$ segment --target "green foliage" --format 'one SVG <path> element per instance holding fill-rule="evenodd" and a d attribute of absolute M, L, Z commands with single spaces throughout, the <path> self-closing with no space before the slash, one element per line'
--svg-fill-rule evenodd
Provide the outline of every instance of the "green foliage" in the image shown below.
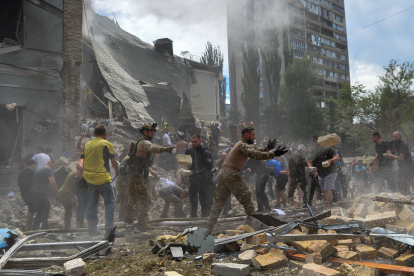
<path fill-rule="evenodd" d="M 236 109 L 235 109 L 232 108 L 227 111 L 227 115 L 226 117 L 228 121 L 233 121 L 233 120 L 238 123 L 242 118 L 242 116 L 240 112 Z"/>
<path fill-rule="evenodd" d="M 286 26 L 283 31 L 283 51 L 285 68 L 287 68 L 289 64 L 291 64 L 293 61 L 293 54 L 290 50 L 290 47 L 289 42 L 290 42 L 288 34 L 289 31 L 288 26 Z"/>
<path fill-rule="evenodd" d="M 322 133 L 323 127 L 323 117 L 321 112 L 311 94 L 311 88 L 318 80 L 315 73 L 312 72 L 312 60 L 306 56 L 302 59 L 295 59 L 292 64 L 288 65 L 285 71 L 284 78 L 284 82 L 279 109 L 281 110 L 282 118 L 282 124 L 284 137 L 289 137 L 290 140 L 302 142 L 308 141 L 313 135 Z"/>
<path fill-rule="evenodd" d="M 246 36 L 245 45 L 242 45 L 243 59 L 243 72 L 242 83 L 244 87 L 244 90 L 241 94 L 241 101 L 245 109 L 245 115 L 247 120 L 253 122 L 258 125 L 260 121 L 260 104 L 259 100 L 260 92 L 260 77 L 257 70 L 259 63 L 259 57 L 258 46 L 255 42 L 255 35 L 254 30 L 250 28 L 247 32 Z"/>
<path fill-rule="evenodd" d="M 280 95 L 281 85 L 281 78 L 282 60 L 279 54 L 279 49 L 280 45 L 279 38 L 279 32 L 275 26 L 264 31 L 263 40 L 260 48 L 263 60 L 268 87 L 269 102 L 270 106 L 265 111 L 265 123 L 267 126 L 267 130 L 270 137 L 276 137 L 280 132 L 280 126 L 278 123 L 280 117 L 278 107 L 278 103 Z M 269 26 L 273 26 L 275 25 L 269 22 Z"/>
<path fill-rule="evenodd" d="M 224 56 L 222 52 L 221 51 L 219 46 L 215 47 L 209 42 L 207 42 L 205 50 L 200 59 L 200 63 L 207 64 L 205 65 L 213 66 L 217 67 L 220 74 L 222 75 L 223 73 L 223 68 Z M 225 114 L 226 112 L 226 95 L 227 81 L 225 77 L 220 83 L 219 87 L 220 109 L 220 114 Z"/>

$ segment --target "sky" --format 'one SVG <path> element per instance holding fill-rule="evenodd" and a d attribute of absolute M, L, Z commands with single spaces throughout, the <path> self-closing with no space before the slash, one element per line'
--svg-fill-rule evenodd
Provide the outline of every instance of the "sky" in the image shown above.
<path fill-rule="evenodd" d="M 219 46 L 225 56 L 224 75 L 228 78 L 228 60 L 226 10 L 226 0 L 131 0 L 91 0 L 94 12 L 113 18 L 115 16 L 121 28 L 149 43 L 159 38 L 169 37 L 173 41 L 174 53 L 179 56 L 182 51 L 188 51 L 193 55 L 193 59 L 198 61 L 205 48 L 206 42 L 210 42 L 215 46 Z M 400 0 L 345 0 L 345 9 L 348 34 L 357 31 L 348 36 L 348 44 L 350 67 L 350 76 L 352 85 L 358 82 L 364 85 L 370 90 L 374 89 L 377 83 L 377 76 L 383 72 L 383 68 L 392 59 L 403 61 L 412 61 L 414 56 L 413 46 L 414 40 L 414 8 L 408 10 L 384 21 L 362 30 L 358 30 L 380 20 L 397 13 L 414 5 L 414 1 Z"/>

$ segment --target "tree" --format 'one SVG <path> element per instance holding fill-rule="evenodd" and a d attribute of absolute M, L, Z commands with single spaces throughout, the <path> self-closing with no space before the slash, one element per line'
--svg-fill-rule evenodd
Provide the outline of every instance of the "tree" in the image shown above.
<path fill-rule="evenodd" d="M 260 76 L 258 71 L 259 61 L 259 57 L 258 46 L 255 42 L 255 35 L 254 31 L 251 27 L 246 33 L 246 37 L 245 44 L 241 46 L 243 54 L 243 72 L 242 83 L 244 87 L 244 90 L 241 94 L 241 100 L 243 105 L 245 109 L 245 115 L 247 120 L 253 122 L 257 125 L 261 124 L 260 123 L 260 104 L 259 100 L 260 94 Z"/>
<path fill-rule="evenodd" d="M 282 116 L 282 125 L 284 136 L 293 141 L 305 142 L 309 140 L 313 135 L 321 133 L 323 129 L 323 117 L 315 99 L 311 96 L 311 88 L 318 80 L 315 73 L 312 72 L 312 60 L 305 55 L 302 59 L 297 59 L 287 66 L 284 76 L 284 83 L 281 96 L 281 100 L 279 106 Z"/>
<path fill-rule="evenodd" d="M 280 126 L 278 123 L 280 115 L 278 109 L 278 104 L 281 87 L 281 78 L 282 60 L 279 54 L 280 43 L 279 40 L 279 32 L 273 23 L 269 23 L 269 26 L 274 26 L 264 31 L 264 38 L 260 48 L 263 60 L 268 87 L 269 102 L 270 106 L 266 109 L 265 114 L 267 125 L 267 130 L 270 137 L 276 137 L 280 132 Z"/>
<path fill-rule="evenodd" d="M 285 70 L 288 66 L 288 65 L 292 63 L 293 61 L 293 54 L 290 50 L 289 43 L 289 38 L 288 33 L 289 31 L 288 26 L 286 26 L 283 31 L 283 51 Z"/>
<path fill-rule="evenodd" d="M 227 115 L 226 119 L 229 121 L 234 121 L 238 123 L 241 120 L 242 116 L 239 111 L 239 110 L 231 108 L 227 111 Z"/>
<path fill-rule="evenodd" d="M 219 74 L 223 75 L 223 68 L 224 56 L 222 52 L 221 51 L 219 46 L 215 47 L 209 42 L 207 42 L 205 50 L 200 59 L 200 62 L 207 65 L 216 67 L 218 68 L 218 72 Z M 221 82 L 220 80 L 219 88 L 220 110 L 220 114 L 226 114 L 226 91 L 227 81 L 225 77 Z"/>

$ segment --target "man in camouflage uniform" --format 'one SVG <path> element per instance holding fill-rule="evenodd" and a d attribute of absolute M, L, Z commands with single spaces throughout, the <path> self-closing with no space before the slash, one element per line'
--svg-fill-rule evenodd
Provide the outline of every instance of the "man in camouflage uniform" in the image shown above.
<path fill-rule="evenodd" d="M 120 203 L 119 210 L 119 221 L 123 221 L 125 217 L 127 210 L 127 206 L 129 198 L 129 190 L 128 186 L 127 175 L 125 174 L 120 174 L 117 180 L 117 184 L 116 188 L 118 193 Z M 120 166 L 121 168 L 125 167 L 126 163 L 129 159 L 129 156 L 127 156 L 122 160 L 121 161 Z"/>
<path fill-rule="evenodd" d="M 127 179 L 130 198 L 128 202 L 126 214 L 124 218 L 124 222 L 129 223 L 133 223 L 133 219 L 134 207 L 139 198 L 139 212 L 137 230 L 146 230 L 154 228 L 145 222 L 148 215 L 150 201 L 150 197 L 145 180 L 148 178 L 149 173 L 149 169 L 155 153 L 162 153 L 167 152 L 172 155 L 172 151 L 175 147 L 174 146 L 164 147 L 159 146 L 150 142 L 153 138 L 155 134 L 157 123 L 151 124 L 146 124 L 139 129 L 144 138 L 135 143 L 131 143 L 129 154 L 128 153 L 129 159 L 126 163 L 125 169 L 127 174 Z"/>
<path fill-rule="evenodd" d="M 242 130 L 242 138 L 233 148 L 228 154 L 224 163 L 218 176 L 218 184 L 215 193 L 213 206 L 206 227 L 209 233 L 211 233 L 224 206 L 231 192 L 243 206 L 247 215 L 255 214 L 254 206 L 251 193 L 247 183 L 242 179 L 241 170 L 249 157 L 256 160 L 267 160 L 282 155 L 286 152 L 285 148 L 281 149 L 280 146 L 275 152 L 269 152 L 269 150 L 274 149 L 276 145 L 276 140 L 270 141 L 266 147 L 262 148 L 255 147 L 253 144 L 255 139 L 255 130 L 251 127 L 247 127 Z"/>
<path fill-rule="evenodd" d="M 303 155 L 305 149 L 305 145 L 299 145 L 297 153 L 291 158 L 290 158 L 288 163 L 289 177 L 291 179 L 291 183 L 289 188 L 287 200 L 287 204 L 292 204 L 294 201 L 293 197 L 298 184 L 301 189 L 303 193 L 303 208 L 306 208 L 308 203 L 307 188 L 308 183 L 307 182 L 305 172 L 306 174 L 307 161 Z"/>

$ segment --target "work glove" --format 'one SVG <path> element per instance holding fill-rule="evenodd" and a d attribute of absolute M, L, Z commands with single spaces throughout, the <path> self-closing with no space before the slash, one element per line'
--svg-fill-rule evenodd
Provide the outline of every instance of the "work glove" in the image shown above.
<path fill-rule="evenodd" d="M 275 148 L 277 144 L 277 140 L 275 138 L 272 142 L 272 140 L 269 140 L 267 145 L 267 149 L 270 150 Z"/>
<path fill-rule="evenodd" d="M 281 156 L 283 155 L 287 152 L 289 151 L 286 148 L 286 147 L 281 148 L 280 144 L 279 147 L 274 151 L 275 157 Z"/>

